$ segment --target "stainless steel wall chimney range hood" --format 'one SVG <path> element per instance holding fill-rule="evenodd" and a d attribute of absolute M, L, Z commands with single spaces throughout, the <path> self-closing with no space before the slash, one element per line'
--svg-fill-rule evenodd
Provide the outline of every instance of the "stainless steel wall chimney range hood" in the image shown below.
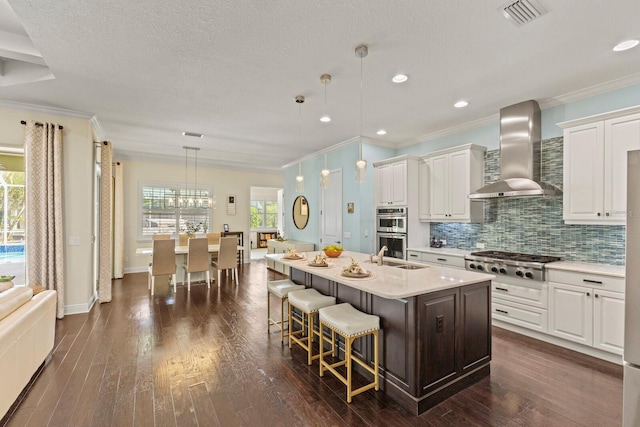
<path fill-rule="evenodd" d="M 499 198 L 514 197 L 555 196 L 562 194 L 561 190 L 540 181 L 540 165 L 541 115 L 538 103 L 534 99 L 500 109 L 500 180 L 484 186 L 468 196 L 473 201 L 480 201 Z"/>

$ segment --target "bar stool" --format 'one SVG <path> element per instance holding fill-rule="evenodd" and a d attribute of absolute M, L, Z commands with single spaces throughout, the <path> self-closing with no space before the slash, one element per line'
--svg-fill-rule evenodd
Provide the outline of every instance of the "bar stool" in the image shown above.
<path fill-rule="evenodd" d="M 319 333 L 314 330 L 314 318 L 320 308 L 335 305 L 335 298 L 323 295 L 314 289 L 297 290 L 288 293 L 288 302 L 289 348 L 292 348 L 292 342 L 296 343 L 306 350 L 308 355 L 308 364 L 311 365 L 313 360 L 319 358 L 320 355 L 312 356 L 312 347 L 314 334 L 320 337 Z M 292 306 L 301 311 L 301 320 L 296 319 L 292 315 Z M 301 325 L 301 329 L 297 331 L 293 331 L 293 321 Z M 298 337 L 298 335 L 304 334 L 305 317 L 307 325 L 307 333 L 305 337 Z"/>
<path fill-rule="evenodd" d="M 322 334 L 323 326 L 331 330 L 331 336 L 332 350 L 335 355 L 335 335 L 337 334 L 343 337 L 345 342 L 345 359 L 332 364 L 324 360 L 324 356 L 323 341 L 320 344 L 320 367 L 319 371 L 321 378 L 326 370 L 333 374 L 347 386 L 347 402 L 351 403 L 352 397 L 372 388 L 379 390 L 379 350 L 378 345 L 379 317 L 360 312 L 348 303 L 343 303 L 319 309 L 320 333 L 321 340 L 329 341 Z M 372 334 L 374 338 L 374 365 L 373 369 L 365 362 L 352 354 L 352 345 L 354 340 Z M 374 375 L 374 381 L 355 390 L 352 389 L 352 360 Z M 341 366 L 346 366 L 346 378 L 335 369 Z"/>
<path fill-rule="evenodd" d="M 285 320 L 285 304 L 288 298 L 288 293 L 292 291 L 302 290 L 305 289 L 305 285 L 298 285 L 288 279 L 281 280 L 267 281 L 267 288 L 268 291 L 267 296 L 268 300 L 267 309 L 268 333 L 270 332 L 270 328 L 273 324 L 280 329 L 281 341 L 282 343 L 284 339 L 284 323 L 288 321 L 288 316 Z M 270 308 L 271 295 L 274 295 L 280 298 L 281 305 L 280 320 L 275 320 L 271 318 L 271 306 Z"/>

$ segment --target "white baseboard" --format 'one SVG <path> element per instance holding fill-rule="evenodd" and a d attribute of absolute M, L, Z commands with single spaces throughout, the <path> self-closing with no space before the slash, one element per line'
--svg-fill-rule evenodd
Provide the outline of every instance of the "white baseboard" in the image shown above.
<path fill-rule="evenodd" d="M 124 269 L 124 274 L 135 273 L 147 272 L 148 270 L 148 266 L 141 266 L 137 267 L 129 267 Z"/>
<path fill-rule="evenodd" d="M 494 319 L 492 321 L 492 325 L 536 339 L 581 353 L 616 364 L 622 365 L 622 356 L 572 342 L 550 335 L 531 330 Z"/>

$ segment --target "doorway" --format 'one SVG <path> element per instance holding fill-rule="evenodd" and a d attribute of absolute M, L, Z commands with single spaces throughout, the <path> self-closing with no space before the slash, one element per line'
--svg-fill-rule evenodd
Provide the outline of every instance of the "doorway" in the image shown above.
<path fill-rule="evenodd" d="M 262 259 L 267 252 L 267 242 L 271 239 L 275 239 L 282 234 L 284 228 L 284 224 L 282 200 L 283 189 L 276 187 L 261 187 L 255 186 L 250 188 L 250 240 L 251 244 L 250 259 Z"/>
<path fill-rule="evenodd" d="M 322 190 L 320 217 L 321 221 L 321 227 L 320 246 L 322 248 L 328 245 L 342 245 L 342 169 L 337 169 L 330 172 L 330 183 L 328 188 Z"/>

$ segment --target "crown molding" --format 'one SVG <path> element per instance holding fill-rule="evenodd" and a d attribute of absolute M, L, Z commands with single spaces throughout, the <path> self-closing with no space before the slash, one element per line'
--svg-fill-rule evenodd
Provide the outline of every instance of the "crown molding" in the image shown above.
<path fill-rule="evenodd" d="M 90 120 L 95 114 L 55 107 L 45 106 L 33 104 L 4 100 L 0 100 L 0 107 L 3 107 L 17 109 L 21 109 L 29 111 L 35 111 L 54 115 L 58 115 L 68 117 L 78 118 Z"/>
<path fill-rule="evenodd" d="M 538 101 L 542 110 L 566 104 L 593 96 L 630 86 L 640 83 L 640 73 L 630 75 L 592 86 L 550 98 L 546 98 Z M 459 133 L 481 126 L 496 123 L 499 119 L 499 113 L 493 115 L 429 133 L 398 143 L 396 147 L 401 148 Z"/>
<path fill-rule="evenodd" d="M 540 108 L 545 109 L 569 103 L 600 94 L 608 92 L 630 86 L 640 83 L 640 73 L 636 73 L 628 76 L 595 85 L 555 97 L 539 100 Z"/>
<path fill-rule="evenodd" d="M 362 136 L 356 136 L 333 145 L 309 154 L 286 164 L 280 168 L 283 169 L 293 166 L 299 163 L 338 149 L 361 142 L 369 145 L 373 145 L 396 149 L 398 144 L 391 142 L 384 141 Z"/>
<path fill-rule="evenodd" d="M 471 121 L 458 125 L 432 132 L 427 133 L 422 135 L 397 144 L 398 148 L 406 147 L 428 141 L 473 129 L 485 125 L 497 122 L 499 119 L 499 114 L 495 114 L 490 116 Z"/>
<path fill-rule="evenodd" d="M 105 133 L 97 116 L 98 115 L 93 115 L 90 120 L 90 123 L 93 130 L 95 134 L 97 141 L 105 141 L 106 139 Z"/>

